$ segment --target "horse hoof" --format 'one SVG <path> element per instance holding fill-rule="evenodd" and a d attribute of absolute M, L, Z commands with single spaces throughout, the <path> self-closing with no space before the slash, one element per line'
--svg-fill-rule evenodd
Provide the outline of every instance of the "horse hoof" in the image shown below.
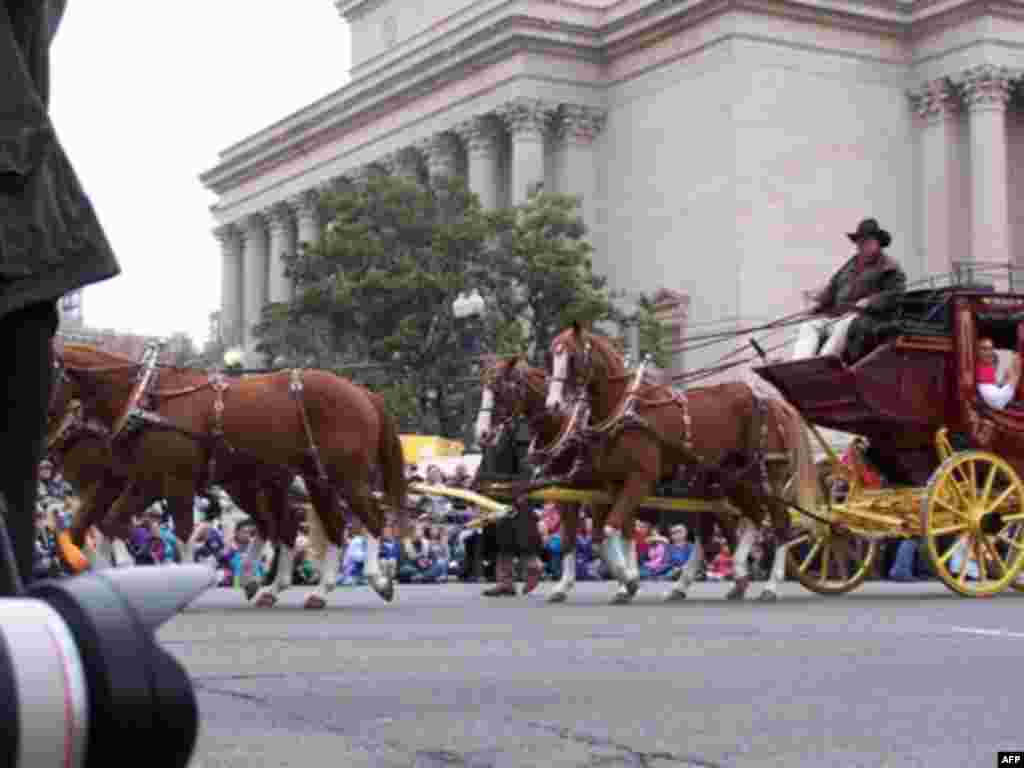
<path fill-rule="evenodd" d="M 626 589 L 627 593 L 630 598 L 634 597 L 638 591 L 640 585 L 639 580 L 634 580 L 626 583 Z"/>
<path fill-rule="evenodd" d="M 260 588 L 258 583 L 254 582 L 249 582 L 243 586 L 243 590 L 245 594 L 247 601 L 251 601 L 256 594 L 258 593 Z"/>
<path fill-rule="evenodd" d="M 555 591 L 550 594 L 547 599 L 547 603 L 562 603 L 566 602 L 567 598 L 567 594 L 563 592 Z"/>
<path fill-rule="evenodd" d="M 276 596 L 269 592 L 264 592 L 258 596 L 255 602 L 255 606 L 261 608 L 271 608 L 276 604 L 277 600 Z"/>
<path fill-rule="evenodd" d="M 687 596 L 685 592 L 674 590 L 672 590 L 664 595 L 663 601 L 668 603 L 673 602 L 681 601 L 685 600 Z"/>
<path fill-rule="evenodd" d="M 745 578 L 737 580 L 732 588 L 729 592 L 726 597 L 727 600 L 738 601 L 742 601 L 749 587 L 749 579 Z"/>
<path fill-rule="evenodd" d="M 624 605 L 631 602 L 635 593 L 636 592 L 631 593 L 628 590 L 624 591 L 620 591 L 615 594 L 611 601 L 610 605 Z"/>
<path fill-rule="evenodd" d="M 758 600 L 761 602 L 775 602 L 779 600 L 777 593 L 773 591 L 769 590 L 764 590 L 759 596 Z"/>
<path fill-rule="evenodd" d="M 323 610 L 326 606 L 326 600 L 319 595 L 314 594 L 307 597 L 304 603 L 304 608 L 308 610 Z"/>
<path fill-rule="evenodd" d="M 375 592 L 386 602 L 392 602 L 394 598 L 395 592 L 393 581 L 383 579 L 379 580 L 371 580 L 371 584 Z"/>

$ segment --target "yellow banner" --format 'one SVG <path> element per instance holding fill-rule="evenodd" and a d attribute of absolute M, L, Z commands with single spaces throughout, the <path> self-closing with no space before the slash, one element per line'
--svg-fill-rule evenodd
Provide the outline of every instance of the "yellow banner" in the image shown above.
<path fill-rule="evenodd" d="M 465 445 L 460 441 L 451 440 L 435 436 L 405 434 L 399 436 L 402 444 L 403 454 L 406 463 L 420 463 L 429 462 L 430 458 L 451 457 L 458 457 L 463 455 Z"/>

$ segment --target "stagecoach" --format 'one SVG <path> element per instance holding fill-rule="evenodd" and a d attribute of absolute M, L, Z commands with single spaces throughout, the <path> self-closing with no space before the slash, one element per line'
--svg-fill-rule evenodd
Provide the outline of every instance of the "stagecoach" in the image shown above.
<path fill-rule="evenodd" d="M 992 410 L 978 395 L 975 379 L 977 339 L 990 336 L 998 348 L 1024 354 L 1024 295 L 953 286 L 948 289 L 909 291 L 882 327 L 874 350 L 850 366 L 833 356 L 764 365 L 754 370 L 799 410 L 810 425 L 834 429 L 861 436 L 868 442 L 862 457 L 885 475 L 887 487 L 867 490 L 861 482 L 856 460 L 842 464 L 823 440 L 833 480 L 842 480 L 848 492 L 840 504 L 829 493 L 816 514 L 823 519 L 811 523 L 819 535 L 813 545 L 795 556 L 798 571 L 841 536 L 847 545 L 832 574 L 826 574 L 818 591 L 841 593 L 855 588 L 868 575 L 880 541 L 896 538 L 921 538 L 939 578 L 953 591 L 966 596 L 994 595 L 1008 587 L 1024 591 L 1024 583 L 1017 579 L 1024 562 L 1024 403 L 1013 401 L 1003 410 Z"/>
<path fill-rule="evenodd" d="M 1024 592 L 1024 513 L 1024 398 L 997 412 L 980 400 L 975 383 L 975 352 L 979 336 L 992 337 L 997 348 L 1024 355 L 1024 294 L 994 292 L 989 288 L 956 286 L 907 292 L 878 329 L 873 350 L 852 365 L 832 356 L 789 362 L 765 363 L 753 369 L 799 411 L 828 457 L 818 504 L 813 510 L 790 505 L 798 533 L 788 549 L 788 572 L 808 589 L 833 596 L 851 591 L 871 575 L 882 542 L 895 539 L 920 538 L 939 577 L 954 592 L 967 596 L 991 596 L 1009 587 Z M 668 494 L 644 499 L 644 510 L 710 512 L 720 505 L 720 499 Z M 575 487 L 550 487 L 527 494 L 533 499 L 572 502 L 608 501 L 603 492 Z M 500 484 L 491 484 L 486 495 L 457 492 L 499 517 L 510 512 Z M 860 436 L 846 462 L 838 457 L 817 428 L 828 428 Z M 861 482 L 863 461 L 882 473 L 886 481 L 882 488 L 865 488 Z M 420 489 L 444 494 L 447 488 Z"/>

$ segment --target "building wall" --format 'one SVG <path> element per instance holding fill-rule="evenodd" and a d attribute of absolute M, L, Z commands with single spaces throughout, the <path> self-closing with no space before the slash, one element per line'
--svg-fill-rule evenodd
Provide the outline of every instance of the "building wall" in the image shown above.
<path fill-rule="evenodd" d="M 1024 264 L 1024 114 L 1017 112 L 1008 115 L 1008 178 L 1011 224 L 1011 251 L 1014 263 Z M 1016 290 L 1024 290 L 1024 279 L 1021 279 L 1021 286 Z"/>
<path fill-rule="evenodd" d="M 736 249 L 742 256 L 738 271 L 740 313 L 748 321 L 781 317 L 804 306 L 803 292 L 822 287 L 832 272 L 855 250 L 845 235 L 864 217 L 876 217 L 894 238 L 889 254 L 900 261 L 911 280 L 923 274 L 913 200 L 916 172 L 913 114 L 908 107 L 905 67 L 896 64 L 849 62 L 795 50 L 781 44 L 747 42 L 739 45 L 733 113 L 737 158 Z"/>
<path fill-rule="evenodd" d="M 598 167 L 594 270 L 609 276 L 611 286 L 629 293 L 652 293 L 659 288 L 687 292 L 691 298 L 689 321 L 691 330 L 734 318 L 738 312 L 737 254 L 734 223 L 736 151 L 731 103 L 737 75 L 731 42 L 726 42 L 609 89 L 607 126 L 597 140 Z"/>
<path fill-rule="evenodd" d="M 430 30 L 433 25 L 459 12 L 482 4 L 478 0 L 387 0 L 376 3 L 373 8 L 352 21 L 351 25 L 352 53 L 352 72 L 356 77 L 364 67 L 375 65 L 373 59 Z"/>

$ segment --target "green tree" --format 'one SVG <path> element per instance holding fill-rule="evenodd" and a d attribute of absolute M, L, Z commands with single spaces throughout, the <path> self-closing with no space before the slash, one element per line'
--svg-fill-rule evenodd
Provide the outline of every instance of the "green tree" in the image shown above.
<path fill-rule="evenodd" d="M 661 368 L 667 368 L 671 363 L 671 331 L 657 315 L 653 298 L 646 296 L 641 296 L 637 303 L 637 310 L 632 319 L 639 327 L 639 352 L 641 359 L 646 355 L 650 354 L 655 364 Z"/>
<path fill-rule="evenodd" d="M 606 277 L 594 274 L 591 256 L 592 248 L 585 238 L 586 230 L 579 213 L 579 197 L 536 191 L 523 205 L 493 214 L 498 237 L 495 257 L 478 279 L 496 296 L 501 318 L 495 325 L 499 352 L 527 352 L 538 365 L 554 337 L 574 321 L 591 324 L 623 319 L 613 304 L 614 295 L 608 290 Z"/>
<path fill-rule="evenodd" d="M 296 283 L 296 297 L 288 306 L 267 306 L 257 333 L 261 340 L 259 350 L 271 356 L 309 356 L 318 366 L 340 369 L 358 360 L 378 365 L 375 370 L 342 371 L 378 391 L 388 389 L 396 414 L 404 414 L 405 426 L 418 419 L 420 430 L 432 429 L 445 436 L 459 436 L 462 418 L 447 407 L 452 390 L 469 374 L 469 362 L 458 344 L 459 332 L 451 305 L 458 295 L 469 290 L 474 276 L 481 272 L 494 225 L 459 179 L 442 180 L 432 188 L 401 177 L 373 177 L 364 188 L 331 195 L 324 201 L 330 220 L 318 241 L 297 254 L 286 256 L 287 271 Z M 479 331 L 494 336 L 486 326 Z"/>

